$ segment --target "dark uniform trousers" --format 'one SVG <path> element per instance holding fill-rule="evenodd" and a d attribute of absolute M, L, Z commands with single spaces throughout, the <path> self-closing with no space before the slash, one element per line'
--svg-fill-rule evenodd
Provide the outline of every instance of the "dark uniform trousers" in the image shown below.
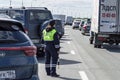
<path fill-rule="evenodd" d="M 58 54 L 56 48 L 55 50 L 55 45 L 52 43 L 47 43 L 45 49 L 45 59 L 46 57 L 45 62 L 45 67 L 47 74 L 47 75 L 54 74 L 52 75 L 56 74 L 56 69 L 58 58 Z"/>

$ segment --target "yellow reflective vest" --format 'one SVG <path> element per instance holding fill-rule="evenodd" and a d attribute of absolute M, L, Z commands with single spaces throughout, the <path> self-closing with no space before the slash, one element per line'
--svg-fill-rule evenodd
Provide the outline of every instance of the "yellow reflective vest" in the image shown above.
<path fill-rule="evenodd" d="M 54 29 L 48 32 L 47 32 L 45 28 L 43 31 L 43 40 L 46 41 L 53 41 L 54 39 L 54 35 L 56 32 L 56 30 Z"/>

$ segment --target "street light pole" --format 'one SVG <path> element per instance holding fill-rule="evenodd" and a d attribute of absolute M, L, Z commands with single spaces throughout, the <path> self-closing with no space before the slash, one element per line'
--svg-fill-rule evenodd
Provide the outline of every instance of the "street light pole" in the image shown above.
<path fill-rule="evenodd" d="M 10 0 L 10 7 L 8 8 L 12 8 L 11 3 L 12 5 L 12 0 Z"/>
<path fill-rule="evenodd" d="M 35 2 L 32 1 L 38 1 L 36 0 L 31 0 L 31 7 L 33 7 L 33 3 Z"/>
<path fill-rule="evenodd" d="M 23 0 L 22 1 L 22 8 L 23 6 Z"/>

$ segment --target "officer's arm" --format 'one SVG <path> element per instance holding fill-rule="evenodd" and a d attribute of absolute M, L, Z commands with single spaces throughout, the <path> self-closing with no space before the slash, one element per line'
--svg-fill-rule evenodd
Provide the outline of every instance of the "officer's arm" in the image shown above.
<path fill-rule="evenodd" d="M 54 40 L 55 48 L 60 48 L 60 43 L 58 33 L 56 32 L 54 36 Z"/>

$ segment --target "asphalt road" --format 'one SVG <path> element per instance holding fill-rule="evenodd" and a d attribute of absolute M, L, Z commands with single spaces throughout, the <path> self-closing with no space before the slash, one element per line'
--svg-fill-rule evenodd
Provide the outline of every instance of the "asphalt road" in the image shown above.
<path fill-rule="evenodd" d="M 39 63 L 39 75 L 41 80 L 120 80 L 120 45 L 118 46 L 110 46 L 106 44 L 104 44 L 104 45 L 101 49 L 95 48 L 91 45 L 89 43 L 89 36 L 83 36 L 79 30 L 73 30 L 71 26 L 65 26 L 65 34 L 61 40 L 61 47 L 62 47 L 60 51 L 60 64 L 59 69 L 57 66 L 57 73 L 60 74 L 60 77 L 56 78 L 52 77 L 46 75 L 44 67 L 45 67 L 44 62 L 44 58 L 40 58 L 38 59 Z"/>

